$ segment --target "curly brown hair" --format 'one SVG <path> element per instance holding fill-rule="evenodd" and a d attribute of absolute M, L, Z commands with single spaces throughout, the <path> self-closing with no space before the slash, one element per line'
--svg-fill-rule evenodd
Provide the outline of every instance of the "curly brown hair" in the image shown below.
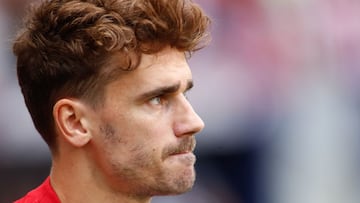
<path fill-rule="evenodd" d="M 189 54 L 205 46 L 209 38 L 208 28 L 210 23 L 210 19 L 199 6 L 190 0 L 45 0 L 30 11 L 23 30 L 19 34 L 14 42 L 13 50 L 17 58 L 17 74 L 23 96 L 36 128 L 50 147 L 55 145 L 55 138 L 54 121 L 52 115 L 52 109 L 57 100 L 65 97 L 69 97 L 82 99 L 95 107 L 101 103 L 103 96 L 103 87 L 114 78 L 114 70 L 108 70 L 106 62 L 116 53 L 122 56 L 122 67 L 118 68 L 124 71 L 130 71 L 136 68 L 143 53 L 150 54 L 158 52 L 166 46 L 170 46 Z"/>

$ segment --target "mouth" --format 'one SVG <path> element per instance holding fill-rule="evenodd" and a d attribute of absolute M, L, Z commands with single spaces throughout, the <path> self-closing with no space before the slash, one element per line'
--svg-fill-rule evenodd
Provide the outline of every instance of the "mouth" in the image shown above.
<path fill-rule="evenodd" d="M 195 148 L 196 143 L 195 139 L 191 139 L 189 140 L 185 140 L 180 143 L 181 144 L 176 147 L 174 147 L 168 148 L 167 153 L 166 153 L 163 155 L 167 154 L 164 158 L 168 156 L 174 156 L 185 155 L 189 155 L 194 156 L 194 154 L 193 152 Z"/>
<path fill-rule="evenodd" d="M 188 145 L 188 148 L 187 146 L 185 150 L 184 147 L 181 147 L 176 150 L 175 150 L 171 153 L 169 154 L 172 155 L 177 155 L 182 154 L 193 153 L 194 147 L 192 145 Z"/>
<path fill-rule="evenodd" d="M 190 151 L 186 151 L 182 152 L 176 153 L 171 154 L 168 158 L 173 161 L 176 160 L 177 163 L 181 163 L 183 165 L 187 166 L 191 166 L 191 167 L 195 164 L 196 160 L 196 156 Z"/>
<path fill-rule="evenodd" d="M 189 154 L 191 153 L 192 155 L 195 147 L 195 143 L 190 143 L 182 146 L 170 153 L 170 156 L 175 155 Z"/>
<path fill-rule="evenodd" d="M 185 151 L 183 152 L 179 152 L 170 154 L 170 156 L 175 156 L 182 155 L 193 154 L 193 152 L 191 151 Z"/>

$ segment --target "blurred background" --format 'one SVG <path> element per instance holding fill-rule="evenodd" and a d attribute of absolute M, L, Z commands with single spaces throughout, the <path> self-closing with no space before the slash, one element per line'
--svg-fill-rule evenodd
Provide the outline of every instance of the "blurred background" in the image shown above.
<path fill-rule="evenodd" d="M 356 203 L 360 202 L 360 138 L 360 0 L 196 0 L 213 19 L 212 31 L 213 39 L 209 47 L 195 54 L 190 61 L 196 85 L 189 95 L 194 107 L 206 123 L 206 129 L 198 136 L 197 154 L 197 181 L 192 191 L 183 195 L 171 197 L 155 197 L 153 203 Z M 47 147 L 35 130 L 26 109 L 17 83 L 14 57 L 11 51 L 11 41 L 17 29 L 25 7 L 31 0 L 0 0 L 0 203 L 8 203 L 22 196 L 29 190 L 39 185 L 49 173 L 50 159 Z"/>

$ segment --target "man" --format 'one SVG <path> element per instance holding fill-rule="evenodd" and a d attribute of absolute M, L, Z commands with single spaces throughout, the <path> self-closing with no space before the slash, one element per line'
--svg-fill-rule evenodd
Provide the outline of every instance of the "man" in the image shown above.
<path fill-rule="evenodd" d="M 36 128 L 49 146 L 52 157 L 52 166 L 50 175 L 43 184 L 16 202 L 61 202 L 65 203 L 150 202 L 152 196 L 159 195 L 179 194 L 187 191 L 192 187 L 195 177 L 194 167 L 195 157 L 193 153 L 195 142 L 194 135 L 204 127 L 203 122 L 194 111 L 186 98 L 185 94 L 193 85 L 191 72 L 188 66 L 186 56 L 206 45 L 208 38 L 209 19 L 198 6 L 189 0 L 54 0 L 43 2 L 31 12 L 24 29 L 14 42 L 14 52 L 17 57 L 17 66 L 19 82 L 27 106 Z"/>

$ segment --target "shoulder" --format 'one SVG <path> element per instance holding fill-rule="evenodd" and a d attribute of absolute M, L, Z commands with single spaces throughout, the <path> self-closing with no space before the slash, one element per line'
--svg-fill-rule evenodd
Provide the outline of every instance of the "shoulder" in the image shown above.
<path fill-rule="evenodd" d="M 25 196 L 20 199 L 15 201 L 14 203 L 60 203 L 60 201 L 57 196 L 55 192 L 51 186 L 50 182 L 50 178 L 48 177 L 41 185 L 36 188 L 25 195 Z"/>

